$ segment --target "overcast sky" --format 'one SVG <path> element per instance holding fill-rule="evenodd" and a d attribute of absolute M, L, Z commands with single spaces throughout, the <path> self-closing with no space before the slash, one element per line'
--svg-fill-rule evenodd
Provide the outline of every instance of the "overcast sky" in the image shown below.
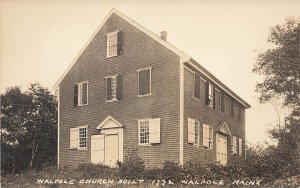
<path fill-rule="evenodd" d="M 155 1 L 113 1 L 103 0 L 95 1 L 77 0 L 28 0 L 24 1 L 12 0 L 3 0 L 1 4 L 1 83 L 1 93 L 5 92 L 6 87 L 19 85 L 25 90 L 31 82 L 38 82 L 52 90 L 53 86 L 79 51 L 111 9 L 115 8 L 148 29 L 159 35 L 160 31 L 164 30 L 168 32 L 168 41 L 192 57 L 216 76 L 252 106 L 246 113 L 246 138 L 252 143 L 266 139 L 265 131 L 273 126 L 278 120 L 274 107 L 270 104 L 260 105 L 257 100 L 258 94 L 254 92 L 256 83 L 263 78 L 252 73 L 252 68 L 256 61 L 258 51 L 262 51 L 272 46 L 266 42 L 270 31 L 270 27 L 284 23 L 286 18 L 300 16 L 300 1 L 296 0 L 275 1 L 267 0 L 229 0 L 225 1 L 209 0 L 179 1 L 175 0 Z M 281 115 L 285 114 L 281 110 Z"/>

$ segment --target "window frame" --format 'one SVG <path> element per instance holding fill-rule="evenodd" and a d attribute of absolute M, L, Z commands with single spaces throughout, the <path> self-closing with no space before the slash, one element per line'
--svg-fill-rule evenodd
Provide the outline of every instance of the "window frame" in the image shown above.
<path fill-rule="evenodd" d="M 160 144 L 161 142 L 161 118 L 146 118 L 144 119 L 139 119 L 137 120 L 138 126 L 138 145 L 143 146 L 150 146 L 154 144 Z M 142 143 L 141 142 L 141 122 L 148 122 L 148 142 Z"/>
<path fill-rule="evenodd" d="M 105 77 L 106 85 L 106 102 L 112 102 L 120 100 L 117 98 L 118 83 L 118 79 L 116 78 L 120 75 L 111 75 L 113 76 L 109 76 Z M 107 86 L 108 78 L 111 78 L 111 86 L 112 94 L 111 92 L 112 98 L 112 99 L 108 100 L 107 97 L 108 99 L 107 90 Z M 113 84 L 113 78 L 115 81 L 115 88 L 112 88 Z M 113 96 L 113 92 L 115 92 L 115 94 L 114 99 Z"/>
<path fill-rule="evenodd" d="M 142 120 L 138 120 L 138 135 L 139 145 L 151 145 L 150 140 L 150 119 L 140 119 Z M 141 143 L 141 125 L 142 127 L 141 123 L 144 122 L 148 122 L 147 127 L 148 125 L 148 142 Z"/>
<path fill-rule="evenodd" d="M 89 97 L 88 98 L 89 94 L 89 81 L 82 81 L 84 82 L 75 83 L 77 84 L 74 84 L 78 86 L 77 97 L 77 106 L 84 106 L 88 105 Z M 87 92 L 86 96 L 87 94 L 87 100 L 86 104 L 83 104 L 83 84 L 87 83 L 85 84 L 87 84 L 87 89 L 86 94 Z"/>
<path fill-rule="evenodd" d="M 231 140 L 230 138 L 231 142 L 231 154 L 234 155 L 238 155 L 238 148 L 237 143 L 238 145 L 237 141 L 238 143 L 238 138 L 235 136 L 231 136 Z"/>
<path fill-rule="evenodd" d="M 209 102 L 208 106 L 212 108 L 214 107 L 214 87 L 209 81 L 208 83 L 208 98 Z"/>
<path fill-rule="evenodd" d="M 209 126 L 209 137 L 211 144 L 212 145 L 207 148 L 212 149 L 214 148 L 214 130 L 212 126 Z"/>
<path fill-rule="evenodd" d="M 195 141 L 194 145 L 197 146 L 201 145 L 200 144 L 200 125 L 201 127 L 200 121 L 196 120 L 194 120 L 195 132 L 194 131 L 195 137 Z M 196 140 L 197 137 L 197 142 Z"/>
<path fill-rule="evenodd" d="M 107 40 L 106 53 L 107 51 L 106 55 L 106 58 L 110 58 L 113 57 L 118 56 L 118 34 L 120 31 L 121 30 L 117 30 L 106 34 Z M 113 40 L 115 40 L 115 44 L 113 45 L 111 45 L 110 37 L 117 37 Z M 114 54 L 110 54 L 110 48 L 113 47 L 115 48 L 115 52 Z"/>
<path fill-rule="evenodd" d="M 238 145 L 239 144 L 238 148 L 239 147 L 238 155 L 241 156 L 243 155 L 243 139 L 242 138 L 238 138 L 238 143 L 239 141 Z"/>
<path fill-rule="evenodd" d="M 76 146 L 77 147 L 71 148 L 71 142 L 69 143 L 70 145 L 70 150 L 88 150 L 88 125 L 83 125 L 85 126 L 80 126 L 71 128 L 69 129 L 70 133 L 70 140 L 71 138 L 71 133 L 73 128 L 73 130 L 76 129 L 78 133 L 76 136 L 77 143 Z M 85 147 L 82 147 L 80 144 L 80 129 L 85 129 Z"/>
<path fill-rule="evenodd" d="M 111 77 L 112 81 L 111 79 L 112 83 L 111 81 L 112 96 L 112 100 L 118 99 L 117 98 L 117 78 L 118 77 L 115 76 Z"/>
<path fill-rule="evenodd" d="M 188 143 L 193 145 L 198 146 L 200 145 L 200 132 L 201 122 L 197 120 L 192 118 L 188 118 L 188 125 L 187 129 L 188 139 L 187 138 Z"/>
<path fill-rule="evenodd" d="M 202 79 L 200 75 L 201 74 L 199 74 L 195 72 L 194 71 L 194 75 L 193 90 L 193 97 L 198 100 L 202 99 L 201 98 L 201 79 Z M 196 76 L 199 76 L 199 87 L 198 85 L 199 89 L 199 97 L 198 99 L 195 95 L 196 90 L 195 92 L 196 88 Z"/>
<path fill-rule="evenodd" d="M 211 150 L 214 148 L 214 130 L 212 126 L 207 124 L 203 124 L 203 144 L 202 144 L 204 148 Z M 205 127 L 208 127 L 208 146 L 205 146 L 204 143 L 204 139 L 206 139 L 206 137 L 204 137 Z M 211 146 L 210 144 L 211 142 Z"/>
<path fill-rule="evenodd" d="M 79 149 L 83 150 L 87 149 L 88 143 L 88 139 L 87 141 L 88 137 L 88 126 L 82 126 L 78 127 L 78 149 L 81 150 Z M 85 129 L 85 137 L 83 137 L 85 140 L 85 146 L 81 146 L 80 143 L 81 145 L 81 139 L 80 134 L 81 136 L 80 129 Z"/>
<path fill-rule="evenodd" d="M 145 68 L 144 68 L 136 70 L 138 74 L 138 83 L 137 88 L 138 86 L 138 92 L 137 96 L 140 97 L 148 96 L 152 95 L 152 67 L 147 67 Z M 140 93 L 139 95 L 140 90 L 139 86 L 140 78 L 139 80 L 140 75 L 139 75 L 141 71 L 146 71 L 144 70 L 149 70 L 150 72 L 150 77 L 149 81 L 150 79 L 149 83 L 150 81 L 149 88 L 150 86 L 149 91 L 149 93 L 141 95 Z"/>

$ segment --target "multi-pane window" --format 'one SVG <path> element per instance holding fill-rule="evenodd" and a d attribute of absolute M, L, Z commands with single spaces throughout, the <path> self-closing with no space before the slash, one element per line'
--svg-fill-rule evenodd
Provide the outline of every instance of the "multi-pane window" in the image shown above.
<path fill-rule="evenodd" d="M 196 121 L 195 121 L 195 126 L 194 124 L 195 128 L 195 144 L 198 145 L 199 145 L 199 134 L 200 122 Z"/>
<path fill-rule="evenodd" d="M 87 146 L 87 128 L 79 128 L 79 148 L 86 148 Z"/>
<path fill-rule="evenodd" d="M 203 146 L 207 148 L 212 149 L 213 147 L 213 128 L 211 126 L 204 124 L 203 125 Z"/>
<path fill-rule="evenodd" d="M 239 155 L 242 156 L 243 152 L 243 141 L 240 137 L 239 139 Z"/>
<path fill-rule="evenodd" d="M 87 147 L 87 126 L 80 126 L 82 127 L 71 128 L 70 131 L 70 149 L 86 149 Z"/>
<path fill-rule="evenodd" d="M 116 77 L 112 77 L 112 85 L 111 83 L 112 97 L 114 99 L 116 99 L 117 83 L 117 81 Z"/>
<path fill-rule="evenodd" d="M 235 136 L 231 136 L 231 153 L 235 155 L 237 154 L 237 137 Z"/>
<path fill-rule="evenodd" d="M 108 102 L 109 101 L 114 101 L 122 98 L 122 76 L 118 75 L 119 76 L 111 76 L 106 78 L 106 84 L 107 90 L 106 94 Z"/>
<path fill-rule="evenodd" d="M 139 122 L 140 126 L 139 124 L 140 128 L 139 126 L 140 130 L 140 144 L 150 143 L 149 142 L 149 121 L 141 121 Z"/>
<path fill-rule="evenodd" d="M 80 106 L 87 105 L 88 103 L 88 82 L 81 82 L 83 83 L 79 83 L 74 86 L 74 106 Z"/>
<path fill-rule="evenodd" d="M 148 68 L 144 69 L 138 70 L 138 95 L 141 96 L 146 95 L 150 95 L 151 93 L 151 68 Z"/>
<path fill-rule="evenodd" d="M 121 51 L 122 43 L 122 32 L 118 30 L 117 31 L 106 34 L 107 36 L 107 58 L 116 56 L 120 55 Z"/>
<path fill-rule="evenodd" d="M 112 32 L 114 33 L 107 34 L 107 57 L 110 57 L 117 56 L 117 43 L 118 35 L 117 35 L 118 33 L 116 32 Z"/>
<path fill-rule="evenodd" d="M 153 119 L 146 119 L 138 120 L 138 126 L 139 140 L 139 144 L 142 145 L 152 144 L 156 144 L 160 143 L 160 118 L 155 118 Z"/>
<path fill-rule="evenodd" d="M 209 144 L 208 148 L 211 149 L 213 148 L 213 128 L 211 127 L 209 127 Z"/>
<path fill-rule="evenodd" d="M 213 99 L 214 95 L 213 97 L 214 92 L 213 91 L 214 89 L 212 85 L 210 83 L 209 86 L 209 96 L 208 94 L 209 102 L 209 106 L 212 107 L 213 107 L 213 101 L 214 103 Z"/>
<path fill-rule="evenodd" d="M 83 92 L 82 85 L 84 84 L 78 84 L 78 105 L 81 106 L 83 101 L 82 100 L 82 90 Z"/>
<path fill-rule="evenodd" d="M 195 145 L 199 145 L 199 138 L 200 134 L 199 136 L 200 128 L 200 122 L 196 120 L 189 118 L 188 119 L 188 143 L 194 144 Z"/>
<path fill-rule="evenodd" d="M 214 108 L 214 88 L 212 84 L 208 82 L 206 82 L 206 105 L 210 106 L 210 107 Z"/>

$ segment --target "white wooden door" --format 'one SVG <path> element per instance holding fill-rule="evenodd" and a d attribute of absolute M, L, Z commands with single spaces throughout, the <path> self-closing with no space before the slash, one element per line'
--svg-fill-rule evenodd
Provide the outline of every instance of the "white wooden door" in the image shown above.
<path fill-rule="evenodd" d="M 104 141 L 105 139 L 104 135 L 92 135 L 91 138 L 91 162 L 95 164 L 102 163 L 104 163 Z"/>
<path fill-rule="evenodd" d="M 105 156 L 105 164 L 112 167 L 117 165 L 116 164 L 116 163 L 119 159 L 119 135 L 117 134 L 108 134 L 107 136 L 106 134 L 105 147 L 106 145 Z"/>
<path fill-rule="evenodd" d="M 217 145 L 216 149 L 217 155 L 217 162 L 218 160 L 221 164 L 225 165 L 227 162 L 227 137 L 220 134 L 217 134 L 216 137 Z"/>

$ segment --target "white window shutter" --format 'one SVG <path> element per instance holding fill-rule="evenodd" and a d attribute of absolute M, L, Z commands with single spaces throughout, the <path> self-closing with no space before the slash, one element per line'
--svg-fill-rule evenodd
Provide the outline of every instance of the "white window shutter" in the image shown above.
<path fill-rule="evenodd" d="M 70 149 L 77 149 L 79 144 L 78 139 L 79 141 L 79 129 L 77 128 L 70 128 Z"/>
<path fill-rule="evenodd" d="M 239 154 L 241 157 L 242 154 L 243 145 L 242 147 L 243 141 L 240 137 L 239 139 Z"/>
<path fill-rule="evenodd" d="M 105 136 L 103 135 L 92 135 L 91 138 L 91 162 L 95 164 L 102 163 L 104 163 L 104 159 L 105 143 L 104 145 Z"/>
<path fill-rule="evenodd" d="M 194 120 L 190 118 L 188 118 L 188 143 L 195 143 L 195 120 Z"/>
<path fill-rule="evenodd" d="M 157 118 L 149 120 L 149 143 L 160 143 L 160 118 Z"/>
<path fill-rule="evenodd" d="M 205 124 L 203 124 L 203 146 L 205 147 L 209 147 L 209 126 Z"/>

